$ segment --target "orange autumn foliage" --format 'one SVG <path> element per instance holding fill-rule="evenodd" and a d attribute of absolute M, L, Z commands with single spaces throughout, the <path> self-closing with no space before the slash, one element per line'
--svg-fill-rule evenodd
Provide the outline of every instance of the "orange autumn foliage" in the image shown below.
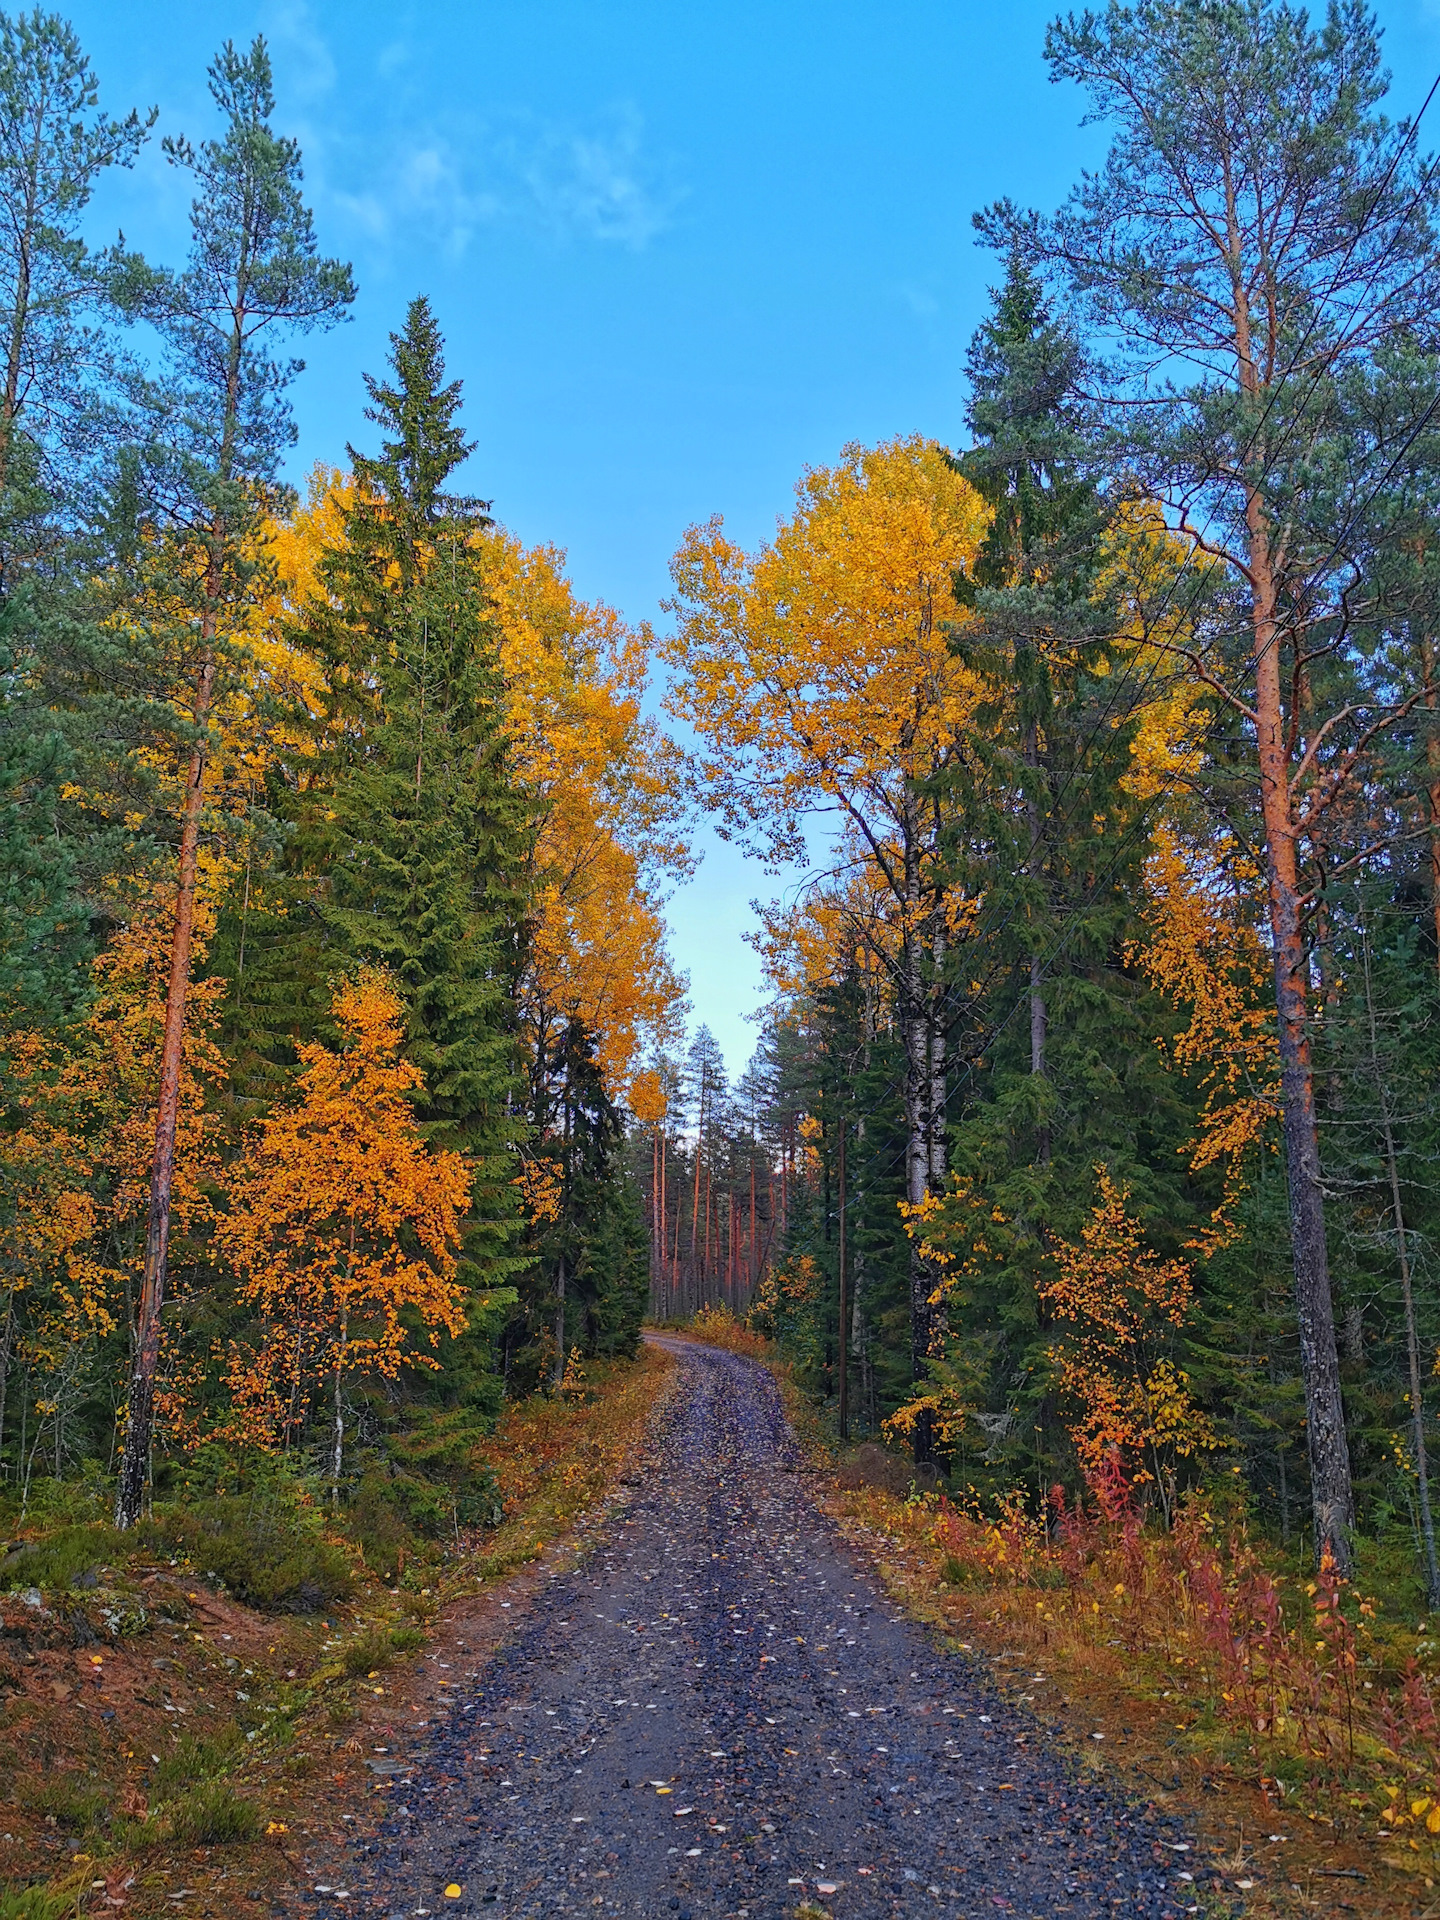
<path fill-rule="evenodd" d="M 669 1101 L 663 1079 L 658 1072 L 648 1069 L 635 1075 L 630 1088 L 629 1105 L 634 1118 L 643 1125 L 658 1126 L 665 1118 L 669 1109 Z"/>
<path fill-rule="evenodd" d="M 1117 1461 L 1129 1481 L 1154 1483 L 1168 1504 L 1177 1461 L 1220 1444 L 1212 1426 L 1190 1397 L 1188 1378 L 1166 1351 L 1186 1320 L 1191 1299 L 1191 1272 L 1183 1259 L 1162 1260 L 1145 1244 L 1142 1224 L 1125 1210 L 1128 1194 L 1102 1166 L 1097 1169 L 1098 1197 L 1079 1246 L 1059 1242 L 1055 1249 L 1059 1276 L 1040 1289 L 1040 1297 L 1067 1332 L 1049 1350 L 1061 1392 L 1075 1411 L 1068 1425 L 1081 1463 L 1092 1478 Z"/>
<path fill-rule="evenodd" d="M 0 1173 L 13 1201 L 0 1236 L 0 1259 L 11 1295 L 32 1296 L 19 1352 L 43 1380 L 73 1368 L 83 1347 L 113 1331 L 122 1316 L 126 1277 L 139 1271 L 154 1136 L 154 1107 L 174 894 L 161 887 L 142 897 L 94 964 L 94 992 L 81 1024 L 64 1038 L 20 1032 L 7 1037 L 8 1091 L 16 1123 L 0 1144 Z M 197 981 L 187 1004 L 172 1207 L 178 1242 L 209 1225 L 220 1172 L 216 1117 L 206 1111 L 207 1094 L 227 1080 L 225 1063 L 213 1038 L 225 982 Z M 213 909 L 201 898 L 198 951 L 213 927 Z M 183 1258 L 175 1260 L 183 1292 Z"/>
<path fill-rule="evenodd" d="M 217 1235 L 241 1279 L 241 1295 L 262 1314 L 267 1329 L 258 1351 L 231 1363 L 230 1382 L 240 1424 L 251 1434 L 292 1421 L 308 1376 L 317 1372 L 332 1376 L 338 1397 L 342 1376 L 363 1369 L 391 1379 L 405 1365 L 435 1366 L 429 1355 L 415 1350 L 407 1316 L 417 1317 L 431 1348 L 442 1329 L 455 1337 L 465 1327 L 464 1292 L 456 1280 L 460 1225 L 469 1198 L 469 1176 L 461 1155 L 428 1147 L 415 1120 L 413 1098 L 424 1082 L 418 1069 L 402 1057 L 404 1008 L 386 976 L 369 968 L 336 989 L 331 1008 L 342 1038 L 338 1052 L 319 1044 L 301 1045 L 297 1101 L 272 1113 L 252 1137 L 230 1187 L 231 1209 Z M 288 1389 L 283 1417 L 277 1381 Z"/>
<path fill-rule="evenodd" d="M 1273 1139 L 1280 1111 L 1279 1065 L 1273 1006 L 1266 1006 L 1269 960 L 1253 911 L 1259 906 L 1258 875 L 1248 861 L 1223 859 L 1215 850 L 1187 847 L 1172 829 L 1159 828 L 1145 871 L 1148 935 L 1134 952 L 1141 969 L 1172 1004 L 1188 1012 L 1188 1025 L 1167 1047 L 1176 1068 L 1197 1078 L 1204 1093 L 1198 1133 L 1192 1147 L 1192 1168 L 1222 1167 L 1225 1178 L 1224 1194 L 1208 1225 L 1190 1244 L 1204 1256 L 1232 1243 L 1239 1231 L 1232 1210 L 1244 1187 L 1246 1161 L 1255 1149 Z"/>

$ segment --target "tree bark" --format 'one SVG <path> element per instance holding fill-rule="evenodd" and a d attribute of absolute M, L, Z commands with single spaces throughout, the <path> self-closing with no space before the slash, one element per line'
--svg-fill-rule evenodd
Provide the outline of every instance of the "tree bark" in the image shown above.
<path fill-rule="evenodd" d="M 943 1192 L 946 1170 L 944 1123 L 946 1095 L 946 1040 L 923 970 L 921 935 L 918 931 L 905 940 L 899 964 L 905 1049 L 906 1193 L 910 1206 L 919 1207 L 931 1193 Z M 912 1241 L 910 1253 L 912 1376 L 916 1384 L 926 1379 L 941 1330 L 934 1299 L 936 1282 L 917 1242 Z M 934 1457 L 933 1421 L 925 1410 L 915 1422 L 913 1439 L 916 1464 L 924 1464 Z M 931 932 L 937 976 L 944 957 L 943 933 L 937 925 Z"/>
<path fill-rule="evenodd" d="M 746 1267 L 747 1283 L 747 1306 L 753 1296 L 758 1277 L 755 1262 L 757 1241 L 756 1224 L 756 1175 L 754 1146 L 752 1142 L 750 1153 L 749 1181 L 750 1191 L 750 1201 Z"/>
<path fill-rule="evenodd" d="M 333 1397 L 331 1500 L 333 1505 L 338 1504 L 343 1461 L 344 1426 L 342 1389 L 345 1353 L 348 1336 L 348 1308 L 342 1310 L 340 1336 L 335 1360 Z"/>
<path fill-rule="evenodd" d="M 1316 1558 L 1328 1554 L 1343 1577 L 1352 1571 L 1353 1497 L 1329 1271 L 1316 1122 L 1313 1071 L 1306 1022 L 1306 957 L 1300 921 L 1297 837 L 1282 697 L 1277 595 L 1268 527 L 1259 494 L 1251 489 L 1247 505 L 1255 655 L 1258 752 L 1281 1071 L 1282 1114 L 1301 1364 L 1305 1390 Z"/>
<path fill-rule="evenodd" d="M 652 1312 L 659 1312 L 659 1268 L 657 1250 L 660 1244 L 659 1233 L 660 1178 L 659 1169 L 659 1129 L 657 1125 L 652 1128 L 652 1156 L 650 1208 L 650 1279 Z"/>
<path fill-rule="evenodd" d="M 203 733 L 192 750 L 187 771 L 178 866 L 178 885 L 164 1024 L 139 1314 L 129 1390 L 125 1440 L 117 1488 L 115 1525 L 125 1530 L 140 1517 L 147 1483 L 153 1428 L 155 1383 L 166 1280 L 180 1085 L 193 939 L 199 827 L 207 755 Z M 213 692 L 216 664 L 212 650 L 215 628 L 213 595 L 202 622 L 202 654 L 193 717 L 198 727 L 205 724 Z"/>
<path fill-rule="evenodd" d="M 701 1178 L 701 1143 L 703 1136 L 704 1098 L 703 1076 L 700 1111 L 695 1150 L 692 1207 L 692 1226 L 690 1260 L 690 1304 L 692 1309 L 698 1303 L 699 1247 L 698 1227 L 700 1206 Z"/>

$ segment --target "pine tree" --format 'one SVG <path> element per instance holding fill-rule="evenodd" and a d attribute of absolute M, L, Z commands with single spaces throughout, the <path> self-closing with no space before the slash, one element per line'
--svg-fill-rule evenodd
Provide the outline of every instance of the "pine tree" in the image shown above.
<path fill-rule="evenodd" d="M 56 660 L 91 613 L 78 586 L 87 571 L 73 536 L 88 503 L 88 470 L 107 445 L 95 387 L 114 362 L 113 332 L 103 325 L 114 256 L 89 249 L 79 231 L 95 186 L 109 167 L 132 165 L 155 115 L 113 118 L 99 108 L 96 78 L 72 28 L 57 16 L 38 13 L 14 19 L 0 14 L 0 301 L 0 802 L 0 1008 L 19 1023 L 62 1017 L 74 1007 L 93 942 L 83 891 L 124 863 L 111 835 L 100 850 L 79 831 L 66 793 L 85 778 L 74 732 L 51 708 Z"/>
<path fill-rule="evenodd" d="M 1440 189 L 1410 125 L 1391 126 L 1380 107 L 1388 85 L 1375 17 L 1361 5 L 1333 6 L 1323 24 L 1276 0 L 1198 7 L 1115 3 L 1053 21 L 1045 45 L 1052 76 L 1085 89 L 1091 119 L 1110 123 L 1109 155 L 1048 221 L 1000 203 L 977 220 L 986 239 L 1057 274 L 1113 352 L 1097 384 L 1108 402 L 1109 458 L 1167 511 L 1192 561 L 1186 599 L 1228 588 L 1229 605 L 1198 637 L 1152 635 L 1218 703 L 1244 747 L 1233 755 L 1236 828 L 1264 853 L 1297 1318 L 1305 1387 L 1315 1552 L 1349 1574 L 1354 1507 L 1318 1145 L 1309 920 L 1348 810 L 1367 818 L 1359 790 L 1377 738 L 1425 700 L 1423 685 L 1396 699 L 1393 679 L 1369 674 L 1351 610 L 1374 530 L 1369 510 L 1432 417 L 1426 393 L 1393 381 L 1378 415 L 1367 375 L 1408 342 L 1428 339 L 1440 289 Z M 1387 828 L 1357 833 L 1349 863 L 1379 858 L 1391 837 Z"/>
<path fill-rule="evenodd" d="M 194 146 L 184 138 L 166 140 L 166 157 L 195 180 L 190 260 L 184 273 L 157 272 L 133 257 L 112 283 L 123 310 L 150 323 L 163 341 L 168 361 L 161 376 L 137 383 L 136 427 L 144 436 L 147 509 L 152 533 L 147 603 L 134 610 L 140 622 L 165 625 L 179 657 L 175 702 L 187 748 L 176 872 L 176 907 L 157 1109 L 147 1241 L 116 1514 L 122 1528 L 139 1518 L 148 1470 L 166 1269 L 179 1079 L 191 965 L 201 823 L 218 697 L 241 655 L 238 643 L 254 569 L 249 550 L 259 507 L 276 484 L 279 459 L 295 435 L 283 391 L 303 363 L 275 359 L 266 336 L 328 327 L 343 317 L 355 293 L 348 265 L 318 257 L 310 212 L 302 199 L 299 145 L 272 132 L 273 76 L 264 41 L 258 37 L 245 56 L 227 42 L 210 69 L 210 92 L 223 120 L 223 137 Z"/>
<path fill-rule="evenodd" d="M 83 215 L 99 179 L 110 166 L 132 167 L 157 113 L 143 119 L 135 110 L 119 120 L 100 110 L 97 79 L 71 26 L 58 16 L 37 11 L 15 19 L 0 14 L 0 200 L 6 215 L 0 226 L 0 495 L 15 487 L 14 456 L 35 455 L 37 475 L 52 496 L 63 487 L 70 514 L 83 503 L 78 467 L 105 442 L 95 405 L 97 381 L 114 369 L 114 340 L 102 321 L 117 255 L 92 252 L 82 236 Z"/>

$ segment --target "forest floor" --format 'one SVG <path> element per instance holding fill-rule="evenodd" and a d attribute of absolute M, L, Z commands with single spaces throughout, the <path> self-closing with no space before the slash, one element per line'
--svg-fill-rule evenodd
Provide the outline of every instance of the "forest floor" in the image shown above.
<path fill-rule="evenodd" d="M 618 1494 L 649 1422 L 675 1379 L 670 1356 L 647 1348 L 636 1362 L 589 1367 L 590 1389 L 564 1402 L 542 1397 L 509 1410 L 485 1450 L 506 1505 L 503 1525 L 467 1537 L 443 1567 L 395 1585 L 365 1578 L 351 1600 L 320 1617 L 265 1615 L 215 1592 L 183 1565 L 132 1560 L 101 1568 L 78 1588 L 0 1595 L 0 1915 L 20 1889 L 51 1890 L 54 1916 L 114 1914 L 137 1920 L 173 1913 L 211 1920 L 266 1913 L 302 1877 L 307 1847 L 335 1845 L 370 1818 L 402 1756 L 422 1745 L 452 1709 L 452 1676 L 502 1642 L 556 1566 L 571 1563 Z M 200 1835 L 185 1834 L 185 1816 L 199 1812 Z"/>
<path fill-rule="evenodd" d="M 1057 1634 L 1042 1624 L 1030 1590 L 1005 1583 L 955 1590 L 940 1573 L 944 1558 L 893 1494 L 827 1477 L 819 1501 L 889 1596 L 961 1653 L 982 1655 L 995 1690 L 1032 1716 L 1041 1737 L 1085 1776 L 1103 1777 L 1121 1791 L 1182 1823 L 1193 1846 L 1186 1860 L 1206 1914 L 1242 1910 L 1252 1920 L 1319 1914 L 1365 1915 L 1366 1920 L 1440 1920 L 1440 1902 L 1429 1879 L 1390 1857 L 1398 1844 L 1377 1834 L 1373 1804 L 1359 1816 L 1348 1804 L 1347 1833 L 1322 1812 L 1277 1805 L 1273 1781 L 1262 1791 L 1253 1762 L 1243 1769 L 1229 1757 L 1237 1742 L 1207 1738 L 1190 1724 L 1176 1722 L 1162 1685 L 1164 1662 L 1130 1655 L 1120 1642 L 1096 1634 Z"/>

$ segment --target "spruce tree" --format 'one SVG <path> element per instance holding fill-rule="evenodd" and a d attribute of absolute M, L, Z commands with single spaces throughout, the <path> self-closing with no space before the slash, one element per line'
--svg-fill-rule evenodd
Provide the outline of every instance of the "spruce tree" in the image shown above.
<path fill-rule="evenodd" d="M 406 995 L 409 1055 L 426 1075 L 423 1121 L 436 1143 L 463 1151 L 475 1171 L 463 1270 L 473 1289 L 489 1291 L 515 1274 L 515 1057 L 510 994 L 523 950 L 527 800 L 509 771 L 499 647 L 475 536 L 489 523 L 483 502 L 446 491 L 446 483 L 472 450 L 459 424 L 460 382 L 445 383 L 441 335 L 427 304 L 417 298 L 392 344 L 390 381 L 367 378 L 368 417 L 383 430 L 379 454 L 351 453 L 355 491 L 344 543 L 323 561 L 324 596 L 308 612 L 301 638 L 325 666 L 320 772 L 302 798 L 296 847 L 305 866 L 324 876 L 318 943 L 302 927 L 291 953 L 301 969 L 367 960 L 388 968 Z"/>
<path fill-rule="evenodd" d="M 540 1239 L 540 1270 L 553 1320 L 554 1379 L 561 1380 L 572 1344 L 589 1353 L 634 1352 L 648 1289 L 648 1274 L 637 1197 L 623 1165 L 624 1118 L 607 1093 L 595 1060 L 594 1043 L 580 1022 L 566 1023 L 551 1063 L 553 1080 L 559 1089 L 559 1108 L 549 1146 L 558 1182 L 559 1210 Z"/>
<path fill-rule="evenodd" d="M 975 575 L 974 626 L 956 636 L 988 691 L 976 740 L 950 791 L 952 856 L 959 886 L 981 902 L 952 992 L 960 1028 L 953 1166 L 970 1199 L 985 1257 L 962 1263 L 969 1277 L 956 1299 L 948 1363 L 953 1383 L 977 1405 L 986 1436 L 982 1458 L 966 1457 L 966 1470 L 1030 1471 L 1043 1487 L 1055 1447 L 1039 1293 L 1050 1271 L 1052 1237 L 1076 1237 L 1092 1202 L 1097 1163 L 1131 1186 L 1146 1217 L 1163 1224 L 1185 1217 L 1178 1158 L 1188 1112 L 1157 1057 L 1152 1037 L 1163 1010 L 1124 960 L 1147 843 L 1145 811 L 1125 783 L 1134 724 L 1114 635 L 1118 609 L 1097 589 L 1110 516 L 1091 465 L 1085 419 L 1074 398 L 1082 359 L 1073 337 L 1054 321 L 1035 277 L 1015 255 L 968 355 L 974 444 L 957 462 L 995 511 Z"/>

